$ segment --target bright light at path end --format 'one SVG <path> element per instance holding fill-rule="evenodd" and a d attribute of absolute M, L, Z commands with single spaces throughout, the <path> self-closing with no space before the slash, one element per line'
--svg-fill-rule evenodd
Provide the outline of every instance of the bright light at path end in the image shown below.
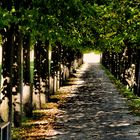
<path fill-rule="evenodd" d="M 87 63 L 100 63 L 101 58 L 101 54 L 95 54 L 93 51 L 92 53 L 88 53 L 84 54 L 84 62 Z"/>

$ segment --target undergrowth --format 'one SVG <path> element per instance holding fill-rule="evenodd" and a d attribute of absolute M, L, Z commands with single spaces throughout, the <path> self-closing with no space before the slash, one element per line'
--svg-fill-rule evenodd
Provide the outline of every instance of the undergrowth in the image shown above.
<path fill-rule="evenodd" d="M 116 79 L 111 73 L 111 72 L 104 67 L 102 66 L 109 78 L 115 85 L 121 94 L 127 99 L 127 103 L 130 109 L 130 113 L 134 114 L 138 116 L 140 116 L 140 97 L 139 97 L 136 95 L 135 95 L 133 91 L 129 89 L 124 85 L 119 81 L 121 80 Z"/>

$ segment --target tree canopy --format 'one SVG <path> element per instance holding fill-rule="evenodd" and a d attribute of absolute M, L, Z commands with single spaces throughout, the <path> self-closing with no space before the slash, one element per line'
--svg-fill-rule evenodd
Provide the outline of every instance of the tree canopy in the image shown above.
<path fill-rule="evenodd" d="M 38 39 L 44 42 L 48 39 L 51 43 L 55 43 L 57 41 L 61 42 L 65 46 L 77 48 L 84 50 L 89 49 L 110 50 L 114 49 L 118 51 L 126 45 L 126 42 L 134 46 L 139 46 L 140 34 L 140 4 L 139 0 L 125 0 L 121 1 L 115 0 L 97 0 L 93 1 L 89 0 L 67 0 L 69 1 L 61 0 L 27 0 L 23 0 L 19 1 L 15 0 L 2 0 L 0 3 L 0 28 L 1 30 L 13 24 L 18 24 L 19 28 L 24 34 L 30 31 L 32 38 L 33 43 Z"/>

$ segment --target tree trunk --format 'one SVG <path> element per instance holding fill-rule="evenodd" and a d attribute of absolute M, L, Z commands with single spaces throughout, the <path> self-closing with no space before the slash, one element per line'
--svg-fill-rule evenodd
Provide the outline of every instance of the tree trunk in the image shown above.
<path fill-rule="evenodd" d="M 41 108 L 43 108 L 46 103 L 48 99 L 47 98 L 48 90 L 46 90 L 46 88 L 48 85 L 47 86 L 48 79 L 46 78 L 48 73 L 48 66 L 47 68 L 48 64 L 47 54 L 48 52 L 45 45 L 46 44 L 42 44 L 41 48 L 40 49 L 40 57 L 41 55 L 40 60 L 41 60 L 40 63 L 40 92 L 41 104 Z"/>
<path fill-rule="evenodd" d="M 34 89 L 33 100 L 33 104 L 34 108 L 36 108 L 40 109 L 41 107 L 40 91 L 40 52 L 41 42 L 38 41 L 35 45 L 34 48 Z"/>
<path fill-rule="evenodd" d="M 30 33 L 28 33 L 24 36 L 23 43 L 23 110 L 25 114 L 26 117 L 31 117 L 32 115 L 32 109 L 33 111 L 32 102 L 32 88 L 31 79 L 30 64 Z"/>
<path fill-rule="evenodd" d="M 49 43 L 50 42 L 46 42 L 43 46 L 42 42 L 38 41 L 39 42 L 35 45 L 34 52 L 35 50 L 34 55 L 34 86 L 35 88 L 33 100 L 34 100 L 34 104 L 36 107 L 37 108 L 42 108 L 45 103 L 49 100 L 50 92 L 50 83 L 51 85 L 50 79 L 50 75 L 51 53 L 51 47 Z"/>
<path fill-rule="evenodd" d="M 0 109 L 1 114 L 1 119 L 6 122 L 8 121 L 12 124 L 13 123 L 11 123 L 13 119 L 12 114 L 12 72 L 13 56 L 13 33 L 14 29 L 12 24 L 10 28 L 8 28 L 8 27 L 3 30 L 2 37 L 3 44 L 2 45 L 2 71 L 3 69 L 2 76 L 3 79 L 2 84 L 1 100 Z M 11 138 L 11 124 L 9 127 L 9 132 L 8 136 L 10 140 Z"/>
<path fill-rule="evenodd" d="M 46 53 L 47 51 L 46 60 L 47 58 L 46 67 L 47 72 L 46 75 L 46 90 L 47 96 L 46 94 L 47 100 L 48 102 L 50 98 L 50 92 L 51 78 L 51 65 L 52 53 L 52 49 L 51 45 L 49 41 L 46 41 Z"/>
<path fill-rule="evenodd" d="M 1 111 L 0 110 L 1 114 L 1 117 L 3 121 L 8 121 L 12 122 L 12 73 L 13 57 L 13 32 L 14 30 L 12 25 L 10 28 L 7 28 L 3 30 L 3 36 L 2 53 L 2 72 L 3 70 L 2 75 L 2 99 L 1 103 L 2 102 L 0 107 Z"/>
<path fill-rule="evenodd" d="M 135 95 L 136 93 L 139 97 L 140 95 L 140 51 L 138 48 L 137 53 L 137 57 L 136 70 L 135 75 L 136 73 L 136 84 L 137 84 L 134 89 Z"/>
<path fill-rule="evenodd" d="M 21 66 L 21 54 L 22 46 L 21 48 L 22 43 L 22 39 L 21 34 L 18 29 L 18 27 L 16 24 L 14 39 L 14 49 L 13 66 L 13 85 L 12 89 L 13 101 L 14 120 L 14 126 L 17 127 L 21 126 L 22 118 L 22 76 L 21 69 L 22 71 Z"/>

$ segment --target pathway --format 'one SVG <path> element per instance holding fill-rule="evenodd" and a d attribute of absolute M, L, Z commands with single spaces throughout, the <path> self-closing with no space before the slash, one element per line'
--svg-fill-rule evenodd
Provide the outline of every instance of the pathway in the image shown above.
<path fill-rule="evenodd" d="M 58 131 L 58 135 L 45 139 L 58 140 L 140 140 L 140 125 L 135 125 L 140 119 L 139 117 L 131 115 L 128 107 L 126 103 L 126 99 L 121 95 L 116 88 L 111 82 L 99 64 L 89 63 L 91 64 L 84 64 L 77 72 L 75 80 L 75 85 L 65 86 L 60 89 L 61 92 L 67 90 L 72 95 L 68 99 L 68 101 L 59 108 L 63 113 L 56 116 L 56 121 L 54 125 L 54 129 Z"/>

